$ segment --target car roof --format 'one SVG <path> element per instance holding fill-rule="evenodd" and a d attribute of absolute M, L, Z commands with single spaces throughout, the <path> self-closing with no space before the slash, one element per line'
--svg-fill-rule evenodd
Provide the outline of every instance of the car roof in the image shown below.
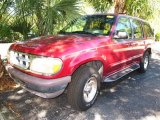
<path fill-rule="evenodd" d="M 148 22 L 143 19 L 137 17 L 124 14 L 119 14 L 116 16 L 122 16 L 130 18 L 139 20 L 143 22 Z"/>
<path fill-rule="evenodd" d="M 108 13 L 107 14 L 103 13 L 100 13 L 96 14 L 90 14 L 86 16 L 94 16 L 95 15 L 96 16 L 107 15 L 111 16 L 120 17 L 122 16 L 134 19 L 147 23 L 149 23 L 143 19 L 137 17 L 124 14 L 120 14 Z"/>

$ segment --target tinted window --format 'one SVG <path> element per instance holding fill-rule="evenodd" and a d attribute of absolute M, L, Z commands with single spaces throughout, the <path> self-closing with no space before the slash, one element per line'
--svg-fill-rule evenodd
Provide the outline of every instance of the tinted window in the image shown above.
<path fill-rule="evenodd" d="M 150 26 L 148 25 L 150 24 L 144 23 L 144 30 L 146 37 L 153 37 L 154 35 L 152 30 Z"/>
<path fill-rule="evenodd" d="M 137 20 L 132 20 L 133 33 L 133 37 L 134 39 L 138 39 L 143 38 L 142 27 L 141 22 Z"/>
<path fill-rule="evenodd" d="M 120 18 L 119 18 L 116 28 L 115 33 L 120 32 L 126 32 L 128 34 L 128 38 L 126 39 L 131 39 L 132 37 L 132 31 L 130 21 L 128 18 L 122 17 Z"/>

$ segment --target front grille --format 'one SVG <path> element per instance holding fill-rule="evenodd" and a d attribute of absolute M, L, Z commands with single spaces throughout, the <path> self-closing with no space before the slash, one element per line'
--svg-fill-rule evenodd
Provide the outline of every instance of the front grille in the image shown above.
<path fill-rule="evenodd" d="M 15 66 L 16 66 L 23 69 L 28 69 L 30 65 L 30 59 L 29 55 L 28 55 L 24 53 L 14 51 L 10 51 L 10 58 L 9 62 Z"/>

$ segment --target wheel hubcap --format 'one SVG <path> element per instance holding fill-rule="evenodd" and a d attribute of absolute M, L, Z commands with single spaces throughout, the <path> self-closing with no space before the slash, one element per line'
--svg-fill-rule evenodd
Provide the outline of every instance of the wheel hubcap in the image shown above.
<path fill-rule="evenodd" d="M 91 102 L 94 98 L 96 94 L 97 90 L 97 81 L 95 77 L 92 77 L 88 79 L 84 87 L 83 92 L 83 97 L 86 103 L 87 102 Z"/>
<path fill-rule="evenodd" d="M 149 57 L 147 55 L 144 60 L 144 68 L 147 69 L 149 62 Z"/>

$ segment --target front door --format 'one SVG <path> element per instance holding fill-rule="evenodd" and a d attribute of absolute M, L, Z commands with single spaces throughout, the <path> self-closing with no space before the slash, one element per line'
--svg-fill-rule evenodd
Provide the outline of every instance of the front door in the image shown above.
<path fill-rule="evenodd" d="M 118 21 L 116 25 L 116 29 L 115 27 L 114 33 L 112 39 L 113 37 L 113 43 L 114 44 L 110 45 L 110 49 L 112 54 L 110 55 L 114 58 L 109 58 L 113 60 L 112 61 L 110 65 L 110 72 L 109 74 L 113 73 L 128 66 L 132 64 L 132 57 L 133 57 L 131 53 L 132 53 L 132 48 L 131 43 L 133 42 L 132 37 L 132 30 L 131 26 L 130 21 L 127 17 L 120 17 L 119 16 Z M 127 33 L 127 36 L 124 38 L 117 36 L 116 38 L 116 35 L 120 32 Z"/>

